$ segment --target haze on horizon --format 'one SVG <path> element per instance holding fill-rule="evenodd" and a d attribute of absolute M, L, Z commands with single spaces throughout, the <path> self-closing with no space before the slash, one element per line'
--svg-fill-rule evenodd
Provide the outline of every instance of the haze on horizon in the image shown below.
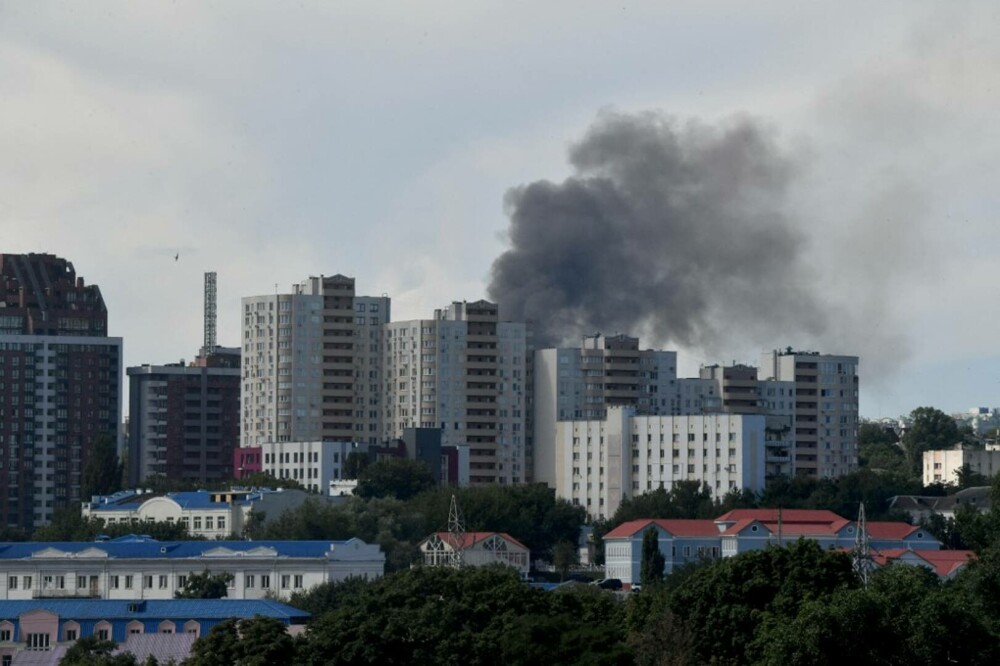
<path fill-rule="evenodd" d="M 991 2 L 849 2 L 827 7 L 780 1 L 746 11 L 744 3 L 484 3 L 339 4 L 180 2 L 7 3 L 0 6 L 0 250 L 7 252 L 52 252 L 73 261 L 79 275 L 100 286 L 108 304 L 111 334 L 124 336 L 126 365 L 191 359 L 201 342 L 202 272 L 219 272 L 219 343 L 239 344 L 239 298 L 284 289 L 312 273 L 356 276 L 359 293 L 391 295 L 394 319 L 422 318 L 450 300 L 486 298 L 493 289 L 519 306 L 537 299 L 516 295 L 518 270 L 553 290 L 551 303 L 574 303 L 573 282 L 517 251 L 547 239 L 522 233 L 547 228 L 553 202 L 593 202 L 592 230 L 609 232 L 616 262 L 602 268 L 627 278 L 625 290 L 588 272 L 594 290 L 620 304 L 646 288 L 654 305 L 680 280 L 694 280 L 649 317 L 563 309 L 571 325 L 633 328 L 645 345 L 680 349 L 682 375 L 695 374 L 699 363 L 756 362 L 759 350 L 787 346 L 861 355 L 863 416 L 896 416 L 926 403 L 949 411 L 1000 404 L 1000 359 L 993 333 L 1000 236 L 996 232 L 1000 44 L 994 38 L 1000 7 Z M 663 212 L 678 181 L 707 187 L 708 196 Z M 554 259 L 583 238 L 572 214 L 549 247 Z M 504 289 L 491 269 L 502 255 L 521 262 Z M 741 145 L 744 171 L 717 149 Z M 719 138 L 740 127 L 751 144 L 729 144 Z M 630 245 L 633 231 L 659 236 L 662 240 Z M 664 177 L 670 167 L 691 180 Z"/>

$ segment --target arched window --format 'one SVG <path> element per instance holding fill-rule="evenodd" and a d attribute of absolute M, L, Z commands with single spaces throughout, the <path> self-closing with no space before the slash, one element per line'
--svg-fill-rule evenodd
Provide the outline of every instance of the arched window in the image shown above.
<path fill-rule="evenodd" d="M 200 635 L 200 623 L 194 620 L 188 620 L 184 625 L 184 632 L 188 634 L 193 634 L 197 637 L 201 636 Z"/>

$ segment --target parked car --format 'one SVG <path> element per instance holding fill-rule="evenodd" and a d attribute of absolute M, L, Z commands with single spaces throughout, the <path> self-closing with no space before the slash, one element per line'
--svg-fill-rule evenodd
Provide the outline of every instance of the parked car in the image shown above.
<path fill-rule="evenodd" d="M 596 585 L 602 589 L 611 590 L 621 590 L 623 586 L 622 581 L 616 578 L 607 578 L 605 579 L 601 579 L 593 582 L 592 585 Z"/>
<path fill-rule="evenodd" d="M 631 585 L 631 592 L 636 593 L 640 592 L 641 590 L 641 583 L 634 583 L 632 584 Z"/>

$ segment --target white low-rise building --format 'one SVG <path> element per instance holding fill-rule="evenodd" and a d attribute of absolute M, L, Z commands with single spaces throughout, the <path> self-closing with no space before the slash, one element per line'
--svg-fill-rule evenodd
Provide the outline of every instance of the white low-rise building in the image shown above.
<path fill-rule="evenodd" d="M 236 535 L 242 535 L 252 512 L 263 513 L 269 519 L 277 518 L 285 510 L 295 508 L 310 496 L 299 489 L 234 489 L 220 491 L 190 491 L 162 494 L 134 490 L 124 491 L 107 496 L 97 496 L 82 504 L 82 517 L 87 518 L 100 518 L 108 525 L 124 524 L 131 525 L 148 521 L 185 524 L 189 535 L 211 539 L 224 539 Z"/>
<path fill-rule="evenodd" d="M 436 532 L 419 544 L 426 566 L 455 566 L 458 560 L 462 566 L 485 566 L 495 564 L 502 564 L 516 568 L 523 577 L 528 575 L 530 567 L 530 551 L 526 546 L 506 533 L 486 532 L 476 532 L 464 533 L 460 539 L 448 532 Z"/>
<path fill-rule="evenodd" d="M 262 471 L 278 479 L 289 479 L 297 481 L 305 487 L 315 492 L 324 492 L 331 487 L 331 482 L 345 479 L 345 464 L 349 455 L 355 453 L 367 454 L 367 445 L 352 442 L 334 441 L 290 441 L 288 442 L 265 442 L 260 445 L 262 459 Z"/>
<path fill-rule="evenodd" d="M 1000 451 L 963 448 L 960 444 L 951 449 L 924 451 L 923 456 L 923 482 L 925 486 L 936 483 L 955 484 L 959 482 L 958 473 L 965 465 L 972 472 L 990 478 L 1000 472 Z"/>
<path fill-rule="evenodd" d="M 608 408 L 607 419 L 598 421 L 560 421 L 556 423 L 555 452 L 555 485 L 557 495 L 585 508 L 591 517 L 602 518 L 613 515 L 624 497 L 633 496 L 660 488 L 669 490 L 677 481 L 697 481 L 705 484 L 719 497 L 735 489 L 763 490 L 765 481 L 765 415 L 714 414 L 679 416 L 637 416 L 631 408 Z"/>
<path fill-rule="evenodd" d="M 134 535 L 103 542 L 36 542 L 0 544 L 0 600 L 79 598 L 117 599 L 172 599 L 190 575 L 204 572 L 233 574 L 227 597 L 237 599 L 260 599 L 269 595 L 283 598 L 322 583 L 357 577 L 372 579 L 383 576 L 385 557 L 378 545 L 368 544 L 358 539 L 342 541 L 200 541 L 164 542 Z"/>

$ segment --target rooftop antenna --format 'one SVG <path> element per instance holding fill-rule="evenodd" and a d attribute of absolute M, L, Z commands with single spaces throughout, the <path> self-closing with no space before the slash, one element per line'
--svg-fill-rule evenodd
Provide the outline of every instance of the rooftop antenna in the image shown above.
<path fill-rule="evenodd" d="M 204 338 L 203 345 L 206 355 L 212 354 L 216 351 L 217 345 L 217 273 L 213 271 L 204 273 Z"/>
<path fill-rule="evenodd" d="M 870 540 L 867 528 L 864 503 L 860 504 L 855 537 L 855 544 L 852 556 L 852 563 L 855 571 L 861 579 L 863 586 L 867 587 L 874 568 L 874 564 L 871 554 Z"/>
<path fill-rule="evenodd" d="M 464 553 L 466 532 L 463 517 L 457 502 L 456 496 L 453 494 L 451 498 L 448 521 L 448 533 L 452 548 L 451 559 L 451 565 L 455 568 L 462 568 L 464 564 Z"/>

